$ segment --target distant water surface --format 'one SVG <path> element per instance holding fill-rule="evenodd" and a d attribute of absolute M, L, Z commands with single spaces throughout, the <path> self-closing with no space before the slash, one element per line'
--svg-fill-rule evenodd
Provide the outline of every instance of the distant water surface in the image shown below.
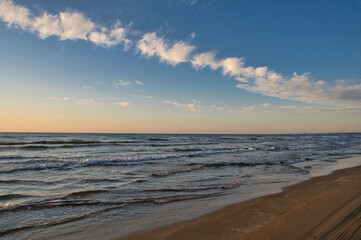
<path fill-rule="evenodd" d="M 343 159 L 361 155 L 361 134 L 316 134 L 294 135 L 172 135 L 150 134 L 79 134 L 25 133 L 0 133 L 0 237 L 7 239 L 65 239 L 69 238 L 98 239 L 111 238 L 130 231 L 196 215 L 213 208 L 277 190 L 281 186 L 309 178 L 314 171 L 342 163 Z"/>

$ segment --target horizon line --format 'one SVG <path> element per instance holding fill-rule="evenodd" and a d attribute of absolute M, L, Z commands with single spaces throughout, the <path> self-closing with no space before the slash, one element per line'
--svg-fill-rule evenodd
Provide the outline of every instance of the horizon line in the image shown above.
<path fill-rule="evenodd" d="M 188 132 L 182 133 L 172 133 L 150 132 L 135 132 L 131 133 L 127 132 L 51 132 L 43 131 L 45 132 L 38 131 L 40 132 L 33 131 L 35 132 L 29 131 L 0 131 L 0 134 L 7 133 L 32 133 L 36 134 L 40 133 L 51 134 L 122 134 L 126 135 L 127 134 L 152 135 L 300 135 L 311 134 L 320 135 L 341 134 L 361 134 L 361 132 L 312 132 L 292 133 L 293 132 L 287 133 L 186 133 Z"/>

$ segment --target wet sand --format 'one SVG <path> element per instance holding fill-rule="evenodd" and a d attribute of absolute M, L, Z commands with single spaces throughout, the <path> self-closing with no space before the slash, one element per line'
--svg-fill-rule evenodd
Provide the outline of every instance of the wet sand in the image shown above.
<path fill-rule="evenodd" d="M 221 239 L 252 239 L 278 239 L 361 239 L 361 166 L 336 171 L 330 175 L 317 177 L 291 186 L 285 187 L 282 192 L 254 199 L 244 202 L 228 206 L 219 210 L 201 216 L 195 219 L 178 222 L 130 234 L 116 239 L 155 239 L 204 240 Z"/>

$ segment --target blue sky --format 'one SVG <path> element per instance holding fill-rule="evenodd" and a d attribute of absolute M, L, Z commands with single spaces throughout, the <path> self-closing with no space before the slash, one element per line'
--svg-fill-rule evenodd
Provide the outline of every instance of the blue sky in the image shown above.
<path fill-rule="evenodd" d="M 0 131 L 124 132 L 239 133 L 261 133 L 361 131 L 361 30 L 361 1 L 203 1 L 199 0 L 145 1 L 22 1 L 0 0 L 0 109 L 3 114 Z"/>

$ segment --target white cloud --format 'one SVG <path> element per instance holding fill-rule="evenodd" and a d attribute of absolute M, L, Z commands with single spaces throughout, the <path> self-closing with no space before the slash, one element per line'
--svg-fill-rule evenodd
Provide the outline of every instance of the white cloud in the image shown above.
<path fill-rule="evenodd" d="M 66 97 L 48 97 L 44 100 L 49 101 L 67 101 L 71 99 L 67 97 Z"/>
<path fill-rule="evenodd" d="M 62 40 L 75 40 L 77 39 L 88 40 L 88 36 L 95 28 L 95 24 L 89 19 L 85 18 L 82 14 L 75 12 L 61 12 L 56 15 L 52 15 L 45 13 L 40 17 L 36 17 L 29 22 L 30 29 L 38 33 L 40 38 L 46 38 L 50 36 L 58 36 Z"/>
<path fill-rule="evenodd" d="M 29 9 L 15 4 L 10 0 L 0 0 L 0 18 L 11 26 L 19 27 L 24 30 L 37 33 L 42 40 L 51 36 L 57 36 L 61 40 L 86 40 L 103 47 L 109 47 L 117 45 L 121 43 L 127 48 L 130 43 L 130 40 L 126 38 L 126 29 L 120 26 L 119 21 L 110 29 L 96 24 L 82 14 L 77 12 L 62 12 L 53 15 L 45 12 L 40 16 L 35 16 L 30 13 Z"/>
<path fill-rule="evenodd" d="M 143 88 L 144 84 L 140 81 L 139 80 L 129 81 L 119 80 L 121 79 L 117 80 L 119 81 L 113 82 L 113 86 L 116 88 L 127 87 L 135 85 L 138 86 L 142 86 Z"/>
<path fill-rule="evenodd" d="M 249 82 L 247 78 L 240 77 L 236 77 L 235 79 L 240 82 L 243 83 L 248 83 Z"/>
<path fill-rule="evenodd" d="M 191 6 L 195 5 L 198 1 L 199 0 L 178 0 L 178 3 L 186 5 Z"/>
<path fill-rule="evenodd" d="M 355 84 L 347 83 L 344 81 L 339 81 L 327 84 L 322 81 L 316 81 L 310 77 L 309 73 L 305 73 L 301 75 L 294 73 L 292 77 L 286 78 L 279 74 L 269 70 L 264 77 L 255 77 L 251 83 L 245 84 L 238 84 L 237 87 L 239 88 L 269 96 L 285 99 L 295 100 L 303 102 L 314 103 L 336 103 L 341 104 L 360 103 L 361 99 L 361 84 Z"/>
<path fill-rule="evenodd" d="M 182 41 L 176 41 L 172 43 L 152 32 L 144 34 L 141 39 L 136 42 L 136 47 L 143 56 L 150 57 L 154 57 L 158 58 L 160 62 L 164 62 L 173 66 L 183 62 L 190 62 L 195 69 L 201 69 L 207 67 L 213 70 L 221 70 L 223 74 L 235 78 L 239 83 L 238 88 L 268 96 L 310 103 L 327 103 L 360 105 L 361 101 L 361 83 L 342 80 L 329 83 L 313 79 L 307 72 L 300 75 L 295 73 L 291 76 L 285 76 L 280 73 L 270 70 L 265 66 L 259 67 L 245 66 L 244 58 L 240 57 L 230 57 L 217 59 L 215 52 L 205 52 L 194 55 L 192 54 L 196 47 Z M 16 4 L 11 0 L 0 0 L 0 19 L 8 24 L 9 27 L 16 27 L 31 32 L 37 33 L 41 39 L 47 38 L 51 36 L 55 36 L 62 40 L 82 40 L 91 42 L 97 46 L 108 47 L 116 46 L 121 43 L 126 49 L 132 44 L 131 40 L 127 38 L 127 29 L 121 26 L 120 22 L 115 23 L 112 27 L 108 28 L 95 23 L 81 13 L 74 11 L 66 11 L 53 14 L 45 12 L 38 16 L 34 15 L 30 10 L 22 6 Z M 140 81 L 122 81 L 120 80 L 113 85 L 118 88 L 133 85 L 144 86 Z M 196 33 L 191 33 L 191 38 L 195 37 Z"/>
<path fill-rule="evenodd" d="M 83 104 L 94 104 L 97 102 L 95 100 L 91 98 L 92 99 L 84 99 L 78 102 L 78 103 Z"/>
<path fill-rule="evenodd" d="M 141 81 L 137 80 L 134 81 L 135 84 L 140 86 L 144 86 L 144 85 Z"/>
<path fill-rule="evenodd" d="M 213 70 L 221 69 L 223 74 L 233 77 L 242 84 L 237 85 L 238 88 L 245 89 L 251 92 L 255 92 L 263 95 L 309 103 L 313 102 L 326 103 L 336 103 L 340 104 L 361 103 L 361 84 L 347 82 L 345 81 L 337 81 L 332 84 L 327 84 L 323 81 L 315 80 L 311 78 L 309 73 L 300 74 L 295 73 L 290 77 L 285 77 L 280 74 L 270 70 L 266 67 L 259 67 L 245 66 L 243 58 L 232 58 L 216 59 L 214 52 L 205 52 L 194 56 L 191 60 L 192 66 L 196 69 L 201 69 L 209 66 Z"/>
<path fill-rule="evenodd" d="M 137 42 L 137 47 L 140 51 L 142 55 L 149 57 L 158 57 L 161 62 L 166 62 L 166 63 L 174 66 L 182 62 L 187 62 L 189 58 L 191 53 L 195 48 L 195 47 L 184 42 L 180 41 L 173 44 L 170 44 L 161 37 L 159 37 L 154 33 L 147 33 L 143 35 L 142 39 Z"/>
<path fill-rule="evenodd" d="M 222 69 L 223 75 L 238 76 L 244 71 L 248 75 L 249 70 L 244 68 L 243 65 L 244 65 L 243 60 L 243 58 L 225 58 L 218 63 L 221 68 L 222 66 Z"/>
<path fill-rule="evenodd" d="M 137 97 L 147 99 L 151 99 L 154 97 L 152 96 L 140 95 L 130 94 L 131 97 Z"/>
<path fill-rule="evenodd" d="M 335 99 L 347 101 L 350 101 L 361 102 L 361 83 L 357 84 L 358 83 L 347 82 L 343 80 L 339 81 L 336 81 L 334 85 L 329 91 L 330 98 Z"/>
<path fill-rule="evenodd" d="M 0 3 L 0 17 L 3 21 L 8 23 L 9 26 L 13 26 L 19 27 L 24 29 L 28 27 L 30 20 L 30 13 L 28 9 L 24 7 L 17 5 L 13 4 L 13 2 L 9 0 L 1 0 Z"/>
<path fill-rule="evenodd" d="M 215 111 L 214 110 L 220 111 L 224 111 L 224 108 L 223 107 L 219 107 L 215 105 L 210 105 L 211 110 Z"/>
<path fill-rule="evenodd" d="M 118 80 L 118 81 L 113 83 L 113 85 L 115 88 L 126 87 L 130 86 L 131 84 L 131 82 L 129 81 Z"/>
<path fill-rule="evenodd" d="M 236 86 L 239 88 L 246 89 L 246 90 L 263 94 L 264 95 L 276 97 L 285 99 L 289 99 L 301 101 L 306 102 L 315 102 L 322 101 L 322 98 L 324 98 L 324 82 L 320 81 L 314 81 L 310 78 L 308 73 L 300 75 L 295 74 L 290 78 L 286 80 L 283 76 L 272 71 L 268 71 L 264 77 L 255 77 L 252 83 L 246 84 L 240 84 Z"/>
<path fill-rule="evenodd" d="M 101 31 L 95 31 L 91 32 L 89 36 L 89 40 L 98 45 L 105 47 L 109 47 L 123 43 L 126 49 L 128 49 L 131 42 L 130 40 L 126 38 L 126 29 L 119 26 L 121 26 L 120 22 L 119 21 L 118 23 L 113 26 L 111 30 L 109 30 L 106 28 L 101 28 Z"/>
<path fill-rule="evenodd" d="M 273 106 L 273 105 L 269 103 L 264 103 L 266 104 L 261 104 L 257 106 L 248 106 L 244 107 L 240 110 L 229 110 L 228 112 L 244 114 L 252 115 L 265 114 L 275 114 L 277 115 L 281 113 L 290 112 L 296 114 L 304 114 L 327 113 L 340 113 L 361 111 L 361 107 L 322 107 L 310 106 L 300 107 L 293 105 L 277 106 Z"/>
<path fill-rule="evenodd" d="M 190 6 L 192 6 L 196 4 L 198 0 L 191 0 L 189 3 Z"/>
<path fill-rule="evenodd" d="M 208 66 L 213 70 L 215 70 L 220 67 L 219 61 L 216 61 L 215 58 L 215 52 L 206 52 L 204 53 L 198 54 L 192 57 L 194 58 L 191 59 L 191 63 L 193 67 L 197 69 L 201 69 Z"/>
<path fill-rule="evenodd" d="M 83 86 L 83 89 L 88 90 L 95 90 L 95 87 L 89 86 Z"/>
<path fill-rule="evenodd" d="M 256 107 L 254 106 L 250 106 L 246 107 L 243 107 L 243 110 L 240 112 L 250 113 L 254 112 Z"/>
<path fill-rule="evenodd" d="M 196 55 L 191 59 L 191 63 L 193 67 L 197 69 L 201 69 L 207 66 L 214 70 L 221 68 L 223 75 L 228 75 L 234 77 L 238 80 L 244 82 L 249 82 L 246 78 L 257 77 L 263 77 L 267 72 L 267 67 L 260 67 L 256 68 L 252 67 L 244 67 L 244 58 L 236 58 L 236 57 L 220 59 L 220 60 L 216 59 L 215 52 L 204 52 Z"/>
<path fill-rule="evenodd" d="M 213 105 L 208 105 L 210 106 L 204 105 L 198 100 L 197 99 L 193 99 L 191 103 L 180 103 L 176 101 L 164 100 L 161 102 L 168 104 L 170 104 L 176 107 L 188 110 L 189 111 L 197 112 L 200 111 L 205 112 L 224 111 L 224 108 L 219 106 Z"/>
<path fill-rule="evenodd" d="M 130 106 L 132 104 L 129 102 L 116 102 L 115 104 L 118 106 L 125 107 L 125 108 Z"/>
<path fill-rule="evenodd" d="M 306 107 L 293 109 L 298 113 L 303 114 L 323 113 L 346 113 L 357 112 L 361 111 L 361 108 L 359 107 L 335 107 L 331 108 L 321 107 L 309 106 L 311 107 Z"/>
<path fill-rule="evenodd" d="M 199 111 L 203 110 L 204 106 L 203 106 L 197 101 L 191 101 L 194 103 L 183 104 L 176 101 L 163 100 L 162 102 L 167 104 L 171 104 L 176 107 L 185 109 L 189 111 Z"/>

